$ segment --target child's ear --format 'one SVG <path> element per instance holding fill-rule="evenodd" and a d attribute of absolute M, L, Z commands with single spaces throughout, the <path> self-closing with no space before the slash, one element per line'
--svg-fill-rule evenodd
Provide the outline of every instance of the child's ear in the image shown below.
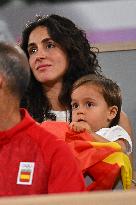
<path fill-rule="evenodd" d="M 118 111 L 118 107 L 116 106 L 112 106 L 110 107 L 109 108 L 108 116 L 108 120 L 110 120 L 110 121 L 114 119 L 116 116 Z"/>

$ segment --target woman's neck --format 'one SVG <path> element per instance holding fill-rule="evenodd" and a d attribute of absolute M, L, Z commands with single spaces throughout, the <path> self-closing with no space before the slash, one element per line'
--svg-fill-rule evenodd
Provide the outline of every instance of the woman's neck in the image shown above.
<path fill-rule="evenodd" d="M 52 86 L 44 86 L 43 89 L 45 90 L 47 98 L 48 98 L 52 106 L 52 110 L 57 111 L 61 111 L 65 110 L 65 107 L 61 105 L 61 104 L 58 99 L 59 96 L 61 92 L 62 88 L 62 83 L 60 82 L 58 83 L 57 83 Z"/>

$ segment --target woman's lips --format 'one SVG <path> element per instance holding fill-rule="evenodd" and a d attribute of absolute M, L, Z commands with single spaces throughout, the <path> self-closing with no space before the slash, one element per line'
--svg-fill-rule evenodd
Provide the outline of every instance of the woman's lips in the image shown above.
<path fill-rule="evenodd" d="M 46 69 L 50 67 L 52 65 L 48 64 L 44 64 L 37 66 L 37 69 L 35 69 L 41 71 Z"/>

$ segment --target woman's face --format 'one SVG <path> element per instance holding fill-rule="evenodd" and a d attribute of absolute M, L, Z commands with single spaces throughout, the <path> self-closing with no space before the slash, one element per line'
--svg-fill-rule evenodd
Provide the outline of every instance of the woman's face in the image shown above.
<path fill-rule="evenodd" d="M 49 35 L 48 32 L 47 28 L 43 26 L 36 27 L 30 34 L 28 42 L 28 43 L 29 63 L 32 71 L 36 79 L 43 84 L 50 85 L 52 85 L 57 82 L 61 82 L 63 78 L 63 76 L 68 68 L 68 58 L 66 53 L 60 46 L 60 45 L 53 41 Z"/>

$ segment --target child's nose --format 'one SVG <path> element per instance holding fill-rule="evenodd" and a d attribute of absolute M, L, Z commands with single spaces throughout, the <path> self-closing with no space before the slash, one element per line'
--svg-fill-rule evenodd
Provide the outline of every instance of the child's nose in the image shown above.
<path fill-rule="evenodd" d="M 85 111 L 83 107 L 80 107 L 77 112 L 78 116 L 80 114 L 84 114 Z"/>

